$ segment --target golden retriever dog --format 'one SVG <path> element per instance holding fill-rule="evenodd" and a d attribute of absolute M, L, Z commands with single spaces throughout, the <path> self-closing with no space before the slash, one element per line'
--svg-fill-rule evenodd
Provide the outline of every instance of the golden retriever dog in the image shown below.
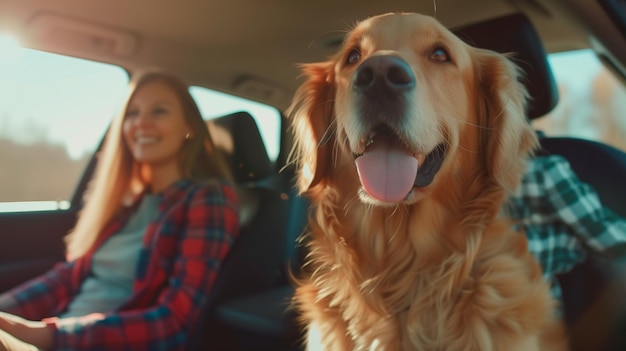
<path fill-rule="evenodd" d="M 528 251 L 524 233 L 513 232 L 511 224 L 498 215 L 508 193 L 516 188 L 525 169 L 525 160 L 538 142 L 524 115 L 527 93 L 518 78 L 519 70 L 503 55 L 469 46 L 431 17 L 408 13 L 375 16 L 362 22 L 349 32 L 340 51 L 326 62 L 302 65 L 306 81 L 300 86 L 287 113 L 292 119 L 295 138 L 294 159 L 298 166 L 298 187 L 313 201 L 308 236 L 309 254 L 293 300 L 307 329 L 306 339 L 308 350 L 481 350 L 566 350 L 565 332 L 554 312 L 554 304 L 537 262 Z"/>

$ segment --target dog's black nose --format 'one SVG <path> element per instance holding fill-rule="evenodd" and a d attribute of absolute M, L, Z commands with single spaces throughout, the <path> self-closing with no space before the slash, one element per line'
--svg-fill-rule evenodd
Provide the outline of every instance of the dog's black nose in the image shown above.
<path fill-rule="evenodd" d="M 355 90 L 362 92 L 374 89 L 390 90 L 394 92 L 402 92 L 412 89 L 415 85 L 415 77 L 408 63 L 399 57 L 387 55 L 380 55 L 371 57 L 362 62 L 354 75 L 353 86 Z"/>

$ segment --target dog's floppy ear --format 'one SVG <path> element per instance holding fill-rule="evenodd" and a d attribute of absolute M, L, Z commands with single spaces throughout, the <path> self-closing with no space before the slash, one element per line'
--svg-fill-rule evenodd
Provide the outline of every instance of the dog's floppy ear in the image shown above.
<path fill-rule="evenodd" d="M 330 126 L 334 118 L 334 94 L 335 90 L 334 77 L 334 65 L 332 61 L 301 65 L 306 80 L 297 90 L 291 105 L 286 112 L 287 116 L 291 118 L 295 141 L 291 157 L 298 164 L 298 186 L 301 193 L 310 189 L 322 182 L 327 173 L 332 158 L 331 154 L 335 138 L 334 131 Z"/>
<path fill-rule="evenodd" d="M 481 155 L 484 155 L 484 160 L 488 175 L 507 191 L 511 192 L 515 190 L 525 170 L 526 160 L 538 145 L 538 139 L 526 116 L 526 105 L 528 94 L 525 86 L 521 83 L 522 71 L 511 61 L 501 54 L 485 50 L 477 50 L 477 66 L 480 101 L 478 105 L 479 124 L 485 127 L 481 128 Z"/>

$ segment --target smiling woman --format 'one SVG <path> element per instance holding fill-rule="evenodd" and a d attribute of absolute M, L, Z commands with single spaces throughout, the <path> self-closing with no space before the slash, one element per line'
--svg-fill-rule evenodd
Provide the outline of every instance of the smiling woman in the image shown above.
<path fill-rule="evenodd" d="M 207 298 L 221 264 L 238 235 L 237 199 L 232 184 L 230 171 L 213 142 L 195 102 L 188 92 L 187 84 L 174 75 L 158 71 L 134 74 L 122 107 L 109 128 L 85 197 L 86 201 L 75 226 L 66 237 L 66 261 L 57 264 L 47 272 L 0 295 L 0 320 L 0 351 L 5 342 L 17 344 L 6 350 L 43 349 L 85 350 L 89 349 L 183 350 L 207 307 Z M 154 331 L 150 333 L 137 333 L 138 327 Z"/>
<path fill-rule="evenodd" d="M 69 209 L 74 190 L 90 158 L 97 148 L 118 106 L 129 80 L 128 73 L 120 67 L 21 47 L 16 39 L 2 34 L 0 38 L 0 166 L 0 213 L 9 212 L 64 210 Z M 210 90 L 203 87 L 195 86 L 189 89 L 198 104 L 204 118 L 209 119 L 240 110 L 251 111 L 262 131 L 270 157 L 274 160 L 278 156 L 280 125 L 280 114 L 275 108 L 262 104 Z M 44 183 L 40 179 L 41 173 L 46 175 Z"/>

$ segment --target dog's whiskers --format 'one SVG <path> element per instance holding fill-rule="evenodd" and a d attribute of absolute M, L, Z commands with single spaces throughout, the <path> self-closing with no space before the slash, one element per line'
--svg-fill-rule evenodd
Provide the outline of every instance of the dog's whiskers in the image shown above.
<path fill-rule="evenodd" d="M 357 194 L 351 198 L 352 199 L 347 200 L 344 206 L 344 215 L 346 215 L 347 216 L 349 211 L 353 206 L 353 205 L 356 201 L 360 201 Z"/>
<path fill-rule="evenodd" d="M 334 151 L 332 157 L 333 155 L 333 162 L 336 166 L 337 164 L 338 158 L 340 154 L 340 149 L 342 145 L 347 145 L 349 142 L 347 135 L 344 134 L 346 133 L 342 133 L 343 135 L 343 141 L 342 139 L 340 144 L 340 142 L 336 140 L 335 143 L 333 151 Z"/>
<path fill-rule="evenodd" d="M 453 119 L 461 123 L 462 124 L 474 127 L 481 129 L 490 130 L 494 129 L 493 128 L 486 126 L 481 125 L 453 117 Z"/>
<path fill-rule="evenodd" d="M 397 204 L 395 207 L 394 205 L 393 211 L 388 215 L 387 220 L 390 220 L 398 211 L 399 207 Z"/>
<path fill-rule="evenodd" d="M 396 205 L 393 210 L 389 215 L 386 220 L 394 223 L 398 221 L 391 221 L 392 217 L 396 215 L 400 216 L 399 211 L 403 211 L 405 216 L 409 216 L 410 212 L 408 207 L 404 206 Z M 400 226 L 397 226 L 393 231 L 391 235 L 388 240 L 388 243 L 390 243 L 394 240 L 396 236 L 400 231 Z"/>
<path fill-rule="evenodd" d="M 471 153 L 478 154 L 478 150 L 472 150 L 463 146 L 460 143 L 458 146 L 458 149 Z"/>
<path fill-rule="evenodd" d="M 338 144 L 335 137 L 337 128 L 337 120 L 333 119 L 327 127 L 324 132 L 317 145 L 318 148 L 329 143 L 332 140 L 334 140 L 332 147 L 332 153 L 331 151 L 333 165 L 337 165 Z"/>
<path fill-rule="evenodd" d="M 336 129 L 336 120 L 332 120 L 324 132 L 318 143 L 318 148 L 328 143 L 333 137 L 335 133 Z"/>
<path fill-rule="evenodd" d="M 487 130 L 491 130 L 492 128 L 487 127 L 483 126 L 470 122 L 466 121 L 453 117 L 450 118 L 453 119 L 463 124 Z M 471 153 L 478 153 L 478 150 L 472 150 L 463 146 L 459 143 L 457 147 L 461 150 Z M 439 136 L 440 135 L 441 139 L 446 140 L 450 140 L 446 136 L 443 130 L 438 130 Z M 445 150 L 441 150 L 442 147 L 443 146 L 439 145 L 437 146 L 440 150 L 445 152 Z M 440 118 L 444 118 L 447 116 L 439 115 Z"/>

